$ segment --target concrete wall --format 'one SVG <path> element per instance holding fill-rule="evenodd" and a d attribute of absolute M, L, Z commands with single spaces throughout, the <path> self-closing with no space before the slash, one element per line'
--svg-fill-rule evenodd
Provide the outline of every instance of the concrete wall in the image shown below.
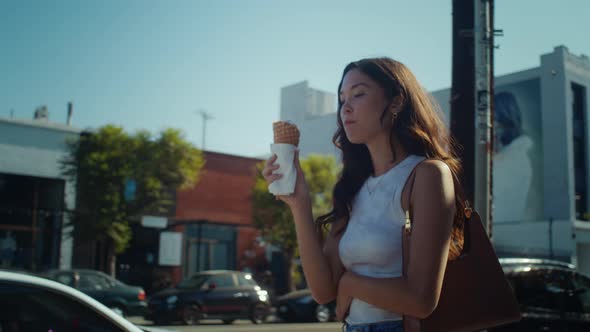
<path fill-rule="evenodd" d="M 299 128 L 301 132 L 300 149 L 302 158 L 312 153 L 335 155 L 339 161 L 339 152 L 332 143 L 332 137 L 335 132 L 337 127 L 336 118 L 336 109 L 337 107 L 335 94 L 310 88 L 307 81 L 281 88 L 281 101 L 280 120 L 289 120 L 295 123 Z"/>
<path fill-rule="evenodd" d="M 571 220 L 575 217 L 574 180 L 572 133 L 572 117 L 571 100 L 569 96 L 570 87 L 566 79 L 565 66 L 565 50 L 557 47 L 554 53 L 546 54 L 541 57 L 541 66 L 544 70 L 540 70 L 541 80 L 541 93 L 542 121 L 544 156 L 544 178 L 552 181 L 546 181 L 544 188 L 544 212 L 545 218 L 567 219 Z"/>
<path fill-rule="evenodd" d="M 310 103 L 309 94 L 308 96 L 309 89 L 307 80 L 299 83 L 288 86 L 281 89 L 280 120 L 287 121 L 291 121 L 301 128 L 304 122 L 306 113 L 309 113 Z"/>
<path fill-rule="evenodd" d="M 493 234 L 493 242 L 497 252 L 501 255 L 519 255 L 539 257 L 557 257 L 568 260 L 574 251 L 575 247 L 572 224 L 570 220 L 555 220 L 552 222 L 545 220 L 537 221 L 495 224 L 494 223 Z"/>
<path fill-rule="evenodd" d="M 336 98 L 335 94 L 313 89 L 309 89 L 310 107 L 307 114 L 306 118 L 311 119 L 315 117 L 322 116 L 335 113 L 337 110 Z"/>
<path fill-rule="evenodd" d="M 586 164 L 590 169 L 590 137 L 588 133 L 590 130 L 590 116 L 588 116 L 590 109 L 589 105 L 590 101 L 590 59 L 586 56 L 577 56 L 570 54 L 565 48 L 563 55 L 565 62 L 566 81 L 568 86 L 567 93 L 567 104 L 570 108 L 573 103 L 573 96 L 571 86 L 573 82 L 585 88 L 585 105 L 584 105 L 586 112 L 585 117 L 586 139 Z M 586 208 L 588 212 L 590 209 L 590 195 L 587 195 L 586 200 Z M 586 187 L 590 189 L 590 174 L 587 172 Z"/>
<path fill-rule="evenodd" d="M 332 155 L 336 157 L 338 161 L 341 159 L 340 155 L 340 151 L 336 148 L 332 142 L 332 138 L 337 128 L 336 115 L 333 113 L 311 119 L 305 121 L 304 125 L 300 127 L 301 132 L 300 149 L 302 159 L 311 153 L 320 154 Z"/>

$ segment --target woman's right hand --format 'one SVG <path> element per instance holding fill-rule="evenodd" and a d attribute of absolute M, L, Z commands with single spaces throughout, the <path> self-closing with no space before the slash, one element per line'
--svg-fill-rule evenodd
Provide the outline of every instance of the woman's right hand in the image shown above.
<path fill-rule="evenodd" d="M 309 191 L 304 174 L 301 168 L 299 158 L 299 150 L 297 149 L 294 156 L 294 166 L 295 166 L 297 175 L 294 193 L 289 195 L 276 195 L 275 197 L 283 201 L 290 207 L 292 211 L 295 209 L 311 209 L 311 201 Z M 282 178 L 282 174 L 272 174 L 275 170 L 279 169 L 280 165 L 275 163 L 277 157 L 274 153 L 267 161 L 263 170 L 262 169 L 262 174 L 268 185 L 277 180 Z"/>

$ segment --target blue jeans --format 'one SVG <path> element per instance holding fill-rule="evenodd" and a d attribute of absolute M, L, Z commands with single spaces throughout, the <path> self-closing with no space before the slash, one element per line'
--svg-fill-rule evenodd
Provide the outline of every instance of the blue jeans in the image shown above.
<path fill-rule="evenodd" d="M 390 321 L 374 323 L 365 324 L 351 325 L 345 322 L 342 328 L 342 332 L 403 332 L 403 320 L 397 321 Z"/>

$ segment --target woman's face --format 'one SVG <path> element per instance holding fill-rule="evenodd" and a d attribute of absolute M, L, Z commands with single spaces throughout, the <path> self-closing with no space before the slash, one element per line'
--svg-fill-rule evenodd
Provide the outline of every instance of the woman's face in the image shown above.
<path fill-rule="evenodd" d="M 503 136 L 504 132 L 504 128 L 502 124 L 496 121 L 494 121 L 493 141 L 494 151 L 495 153 L 500 152 L 503 148 L 502 140 L 500 138 Z"/>
<path fill-rule="evenodd" d="M 368 144 L 377 137 L 381 135 L 387 135 L 391 127 L 391 112 L 389 109 L 383 120 L 383 126 L 381 125 L 380 118 L 384 110 L 388 105 L 388 101 L 385 96 L 384 89 L 367 75 L 357 69 L 351 69 L 343 78 L 339 97 L 342 106 L 339 111 L 346 135 L 349 141 L 354 144 Z"/>

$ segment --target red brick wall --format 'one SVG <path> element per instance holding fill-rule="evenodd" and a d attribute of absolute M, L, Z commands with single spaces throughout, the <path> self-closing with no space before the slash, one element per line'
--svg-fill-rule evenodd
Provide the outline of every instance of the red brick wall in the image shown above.
<path fill-rule="evenodd" d="M 210 152 L 205 152 L 206 164 L 196 187 L 177 193 L 176 220 L 205 220 L 212 222 L 252 225 L 252 209 L 250 200 L 251 192 L 255 182 L 256 171 L 255 166 L 261 160 Z"/>

